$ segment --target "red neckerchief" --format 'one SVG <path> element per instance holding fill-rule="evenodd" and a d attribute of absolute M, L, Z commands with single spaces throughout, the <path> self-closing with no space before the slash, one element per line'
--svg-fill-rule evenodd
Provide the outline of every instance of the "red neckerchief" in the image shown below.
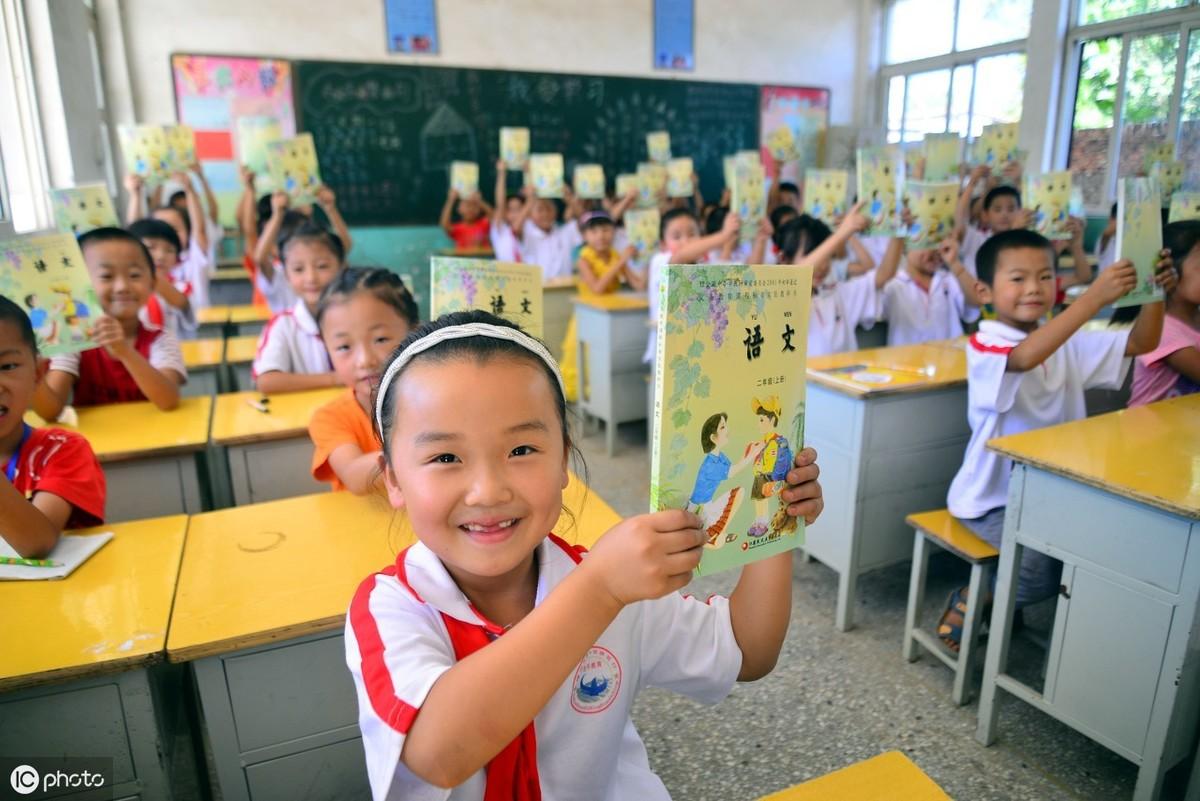
<path fill-rule="evenodd" d="M 484 801 L 541 801 L 540 782 L 537 765 L 537 749 L 534 725 L 533 720 L 487 764 Z M 441 616 L 449 634 L 456 658 L 460 661 L 492 642 L 488 628 L 463 622 L 443 612 Z"/>
<path fill-rule="evenodd" d="M 157 328 L 164 328 L 165 316 L 164 311 L 159 301 L 157 293 L 152 293 L 147 300 L 146 305 L 147 316 L 151 325 Z"/>

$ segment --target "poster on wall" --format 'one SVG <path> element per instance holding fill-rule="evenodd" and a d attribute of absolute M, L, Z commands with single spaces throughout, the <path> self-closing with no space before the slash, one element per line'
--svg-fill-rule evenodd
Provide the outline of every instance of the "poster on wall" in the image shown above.
<path fill-rule="evenodd" d="M 781 179 L 799 184 L 805 167 L 818 167 L 825 163 L 823 159 L 824 136 L 829 127 L 830 90 L 824 88 L 806 87 L 762 86 L 761 90 L 760 119 L 760 146 L 762 162 L 768 176 L 774 175 L 775 165 L 771 145 L 784 130 L 789 131 L 794 144 L 791 151 L 792 159 L 783 161 Z"/>
<path fill-rule="evenodd" d="M 694 0 L 654 0 L 654 67 L 658 69 L 684 71 L 694 71 Z"/>
<path fill-rule="evenodd" d="M 269 118 L 277 120 L 282 137 L 295 136 L 295 120 L 290 62 L 276 59 L 173 54 L 171 60 L 178 123 L 190 126 L 194 130 L 196 155 L 217 198 L 222 225 L 236 227 L 235 212 L 241 189 L 238 166 L 245 160 L 239 150 L 238 121 L 247 117 Z"/>
<path fill-rule="evenodd" d="M 435 0 L 385 0 L 385 17 L 388 52 L 424 54 L 437 54 L 438 49 Z"/>

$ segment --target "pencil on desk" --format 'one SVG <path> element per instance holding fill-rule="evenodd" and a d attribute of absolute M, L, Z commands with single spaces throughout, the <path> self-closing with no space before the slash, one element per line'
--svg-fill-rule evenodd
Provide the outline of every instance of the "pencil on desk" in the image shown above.
<path fill-rule="evenodd" d="M 17 557 L 10 557 L 0 556 L 0 565 L 8 565 L 34 567 L 45 567 L 50 568 L 63 566 L 62 564 L 48 559 L 36 559 Z"/>

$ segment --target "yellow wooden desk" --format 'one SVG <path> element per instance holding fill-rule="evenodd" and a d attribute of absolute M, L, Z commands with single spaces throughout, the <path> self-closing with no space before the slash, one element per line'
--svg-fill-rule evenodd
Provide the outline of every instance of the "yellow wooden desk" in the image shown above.
<path fill-rule="evenodd" d="M 807 529 L 805 551 L 840 574 L 835 622 L 840 631 L 853 627 L 857 579 L 861 574 L 912 558 L 912 532 L 903 521 L 908 513 L 945 506 L 947 489 L 961 463 L 970 432 L 967 417 L 966 355 L 955 340 L 873 349 L 811 358 L 807 363 L 805 442 L 819 451 L 826 497 L 843 499 L 828 506 L 818 522 Z"/>
<path fill-rule="evenodd" d="M 215 395 L 224 383 L 221 376 L 225 345 L 223 338 L 206 338 L 204 339 L 184 340 L 179 343 L 188 373 L 188 380 L 181 391 L 183 395 L 189 397 Z"/>
<path fill-rule="evenodd" d="M 1002 689 L 1081 732 L 1140 766 L 1134 797 L 1137 801 L 1159 798 L 1164 772 L 1191 754 L 1200 709 L 1200 395 L 1193 395 L 994 440 L 987 445 L 1013 462 L 976 738 L 986 745 L 995 740 L 997 725 L 996 690 Z M 1041 691 L 1006 674 L 1018 563 L 1026 547 L 1062 560 L 1064 573 Z M 1200 778 L 1193 769 L 1192 799 L 1200 792 Z"/>
<path fill-rule="evenodd" d="M 800 785 L 763 797 L 759 801 L 894 801 L 950 801 L 949 796 L 900 751 L 891 751 L 806 782 Z"/>
<path fill-rule="evenodd" d="M 107 482 L 106 521 L 113 522 L 202 511 L 206 508 L 207 446 L 212 397 L 182 398 L 179 407 L 169 412 L 161 412 L 148 401 L 77 408 L 78 424 L 74 428 L 57 422 L 51 425 L 78 431 L 89 441 L 103 467 Z M 40 427 L 49 425 L 31 412 L 26 417 L 31 424 Z"/>
<path fill-rule="evenodd" d="M 253 288 L 250 277 L 243 265 L 239 264 L 235 266 L 218 268 L 210 278 L 209 296 L 212 303 L 222 305 L 239 305 L 251 303 L 253 298 Z"/>
<path fill-rule="evenodd" d="M 0 753 L 8 755 L 96 754 L 114 758 L 111 797 L 155 799 L 170 797 L 168 774 L 174 740 L 173 710 L 182 688 L 168 687 L 171 677 L 180 675 L 178 669 L 151 665 L 162 660 L 187 523 L 185 515 L 110 525 L 78 533 L 114 532 L 116 537 L 63 581 L 0 581 L 0 609 L 4 610 L 5 646 L 0 652 Z"/>
<path fill-rule="evenodd" d="M 235 306 L 230 306 L 229 324 L 231 329 L 228 336 L 235 336 L 255 335 L 259 334 L 270 319 L 271 313 L 267 307 L 250 304 Z"/>
<path fill-rule="evenodd" d="M 382 496 L 363 498 L 343 492 L 314 495 L 220 511 L 192 517 L 167 645 L 171 661 L 192 661 L 213 761 L 224 799 L 291 798 L 369 798 L 357 720 L 356 692 L 345 664 L 343 633 L 346 610 L 355 591 L 365 577 L 393 563 L 399 551 L 414 541 L 404 513 L 394 512 Z M 577 517 L 578 531 L 563 517 L 557 530 L 567 539 L 593 542 L 620 519 L 595 493 L 581 503 L 583 484 L 573 477 L 563 502 Z"/>
<path fill-rule="evenodd" d="M 343 387 L 273 395 L 266 403 L 269 412 L 262 412 L 250 405 L 265 397 L 254 391 L 216 395 L 211 436 L 213 445 L 224 450 L 224 457 L 218 456 L 216 462 L 226 466 L 229 495 L 222 494 L 220 505 L 257 503 L 329 489 L 328 485 L 314 480 L 310 472 L 313 448 L 308 435 L 308 424 L 314 411 L 343 393 Z"/>
<path fill-rule="evenodd" d="M 644 294 L 616 293 L 611 295 L 573 297 L 577 324 L 578 396 L 586 433 L 590 419 L 594 417 L 604 422 L 607 451 L 611 456 L 615 447 L 617 427 L 620 423 L 646 419 L 648 414 L 647 383 L 648 366 L 641 361 L 648 341 L 648 300 Z"/>
<path fill-rule="evenodd" d="M 260 336 L 256 335 L 229 336 L 225 342 L 224 360 L 226 371 L 226 384 L 222 387 L 222 391 L 229 392 L 248 391 L 254 388 L 251 372 L 252 363 L 256 355 Z"/>

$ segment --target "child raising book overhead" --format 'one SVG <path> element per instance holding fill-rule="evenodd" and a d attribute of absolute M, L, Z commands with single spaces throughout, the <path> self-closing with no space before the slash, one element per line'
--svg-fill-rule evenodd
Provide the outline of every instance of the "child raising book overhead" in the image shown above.
<path fill-rule="evenodd" d="M 56 421 L 68 402 L 78 406 L 148 400 L 163 411 L 173 409 L 179 404 L 180 386 L 186 382 L 187 373 L 178 342 L 170 332 L 144 325 L 138 315 L 155 289 L 156 277 L 153 260 L 143 243 L 135 235 L 118 228 L 97 228 L 79 237 L 78 243 L 103 312 L 93 327 L 93 340 L 98 347 L 78 353 L 54 356 L 34 401 L 34 410 L 45 420 Z"/>
<path fill-rule="evenodd" d="M 282 237 L 278 247 L 287 281 L 297 299 L 291 310 L 274 315 L 262 332 L 252 369 L 257 388 L 265 394 L 338 386 L 338 379 L 333 369 L 316 321 L 316 313 L 322 293 L 343 268 L 344 253 L 338 236 L 307 220 Z"/>
<path fill-rule="evenodd" d="M 35 428 L 22 421 L 47 366 L 38 356 L 37 344 L 30 319 L 16 303 L 0 295 L 0 486 L 0 538 L 24 558 L 43 558 L 54 548 L 63 529 L 95 526 L 103 523 L 106 487 L 104 474 L 86 438 L 74 432 L 53 428 Z"/>
<path fill-rule="evenodd" d="M 379 442 L 375 437 L 371 421 L 371 401 L 380 379 L 381 368 L 393 351 L 418 324 L 418 307 L 400 277 L 385 269 L 346 268 L 326 288 L 319 303 L 316 319 L 339 382 L 347 388 L 345 393 L 314 411 L 308 430 L 315 447 L 311 472 L 316 480 L 330 482 L 335 491 L 345 489 L 360 496 L 380 486 Z"/>
<path fill-rule="evenodd" d="M 866 227 L 868 219 L 861 214 L 862 203 L 857 203 L 844 217 L 836 232 L 832 232 L 824 223 L 805 214 L 785 224 L 776 237 L 783 263 L 813 265 L 813 293 L 808 332 L 808 355 L 813 356 L 857 350 L 856 329 L 859 325 L 870 327 L 880 317 L 880 291 L 896 272 L 903 248 L 902 240 L 894 238 L 880 266 L 867 273 L 842 281 L 830 280 L 833 258 L 849 238 Z"/>
<path fill-rule="evenodd" d="M 785 553 L 747 565 L 730 597 L 714 597 L 707 603 L 677 593 L 692 577 L 706 538 L 695 515 L 680 509 L 632 517 L 609 529 L 592 551 L 568 544 L 551 533 L 561 511 L 572 445 L 561 378 L 546 347 L 508 322 L 483 312 L 459 312 L 421 326 L 407 338 L 383 373 L 373 416 L 383 448 L 385 487 L 392 506 L 405 511 L 419 541 L 361 584 L 349 606 L 345 655 L 357 689 L 360 725 L 373 797 L 377 800 L 421 798 L 519 799 L 554 798 L 667 799 L 666 789 L 652 771 L 629 714 L 641 687 L 663 687 L 712 704 L 727 695 L 736 681 L 754 681 L 773 670 L 786 632 L 791 605 L 792 555 Z M 823 506 L 813 451 L 798 453 L 782 493 L 789 514 L 813 522 Z"/>
<path fill-rule="evenodd" d="M 1164 243 L 1178 269 L 1178 283 L 1166 298 L 1166 312 L 1160 341 L 1152 350 L 1136 357 L 1130 406 L 1142 405 L 1173 397 L 1200 392 L 1200 221 L 1189 220 L 1167 224 L 1163 230 Z"/>
<path fill-rule="evenodd" d="M 457 249 L 476 249 L 486 247 L 489 243 L 489 236 L 493 209 L 484 202 L 478 192 L 461 198 L 455 188 L 450 188 L 439 219 L 439 225 L 454 242 Z M 452 215 L 456 211 L 459 219 L 454 223 Z"/>
<path fill-rule="evenodd" d="M 1163 302 L 1144 304 L 1131 331 L 1080 331 L 1081 327 L 1101 309 L 1134 289 L 1139 280 L 1132 264 L 1124 259 L 1106 269 L 1074 303 L 1042 325 L 1055 297 L 1054 251 L 1050 241 L 1035 232 L 1019 229 L 997 234 L 981 246 L 977 263 L 982 300 L 994 306 L 997 320 L 983 320 L 967 346 L 968 417 L 972 433 L 960 468 L 949 489 L 948 510 L 988 543 L 1000 547 L 1012 463 L 985 447 L 990 439 L 1085 418 L 1085 389 L 1117 389 L 1122 385 L 1131 357 L 1150 352 L 1159 342 L 1163 320 Z M 1057 594 L 1061 563 L 1047 555 L 1026 548 L 1021 561 L 1015 602 L 1018 609 Z M 950 649 L 957 651 L 961 640 L 967 588 L 952 593 L 936 632 Z M 1167 249 L 1157 265 L 1156 282 L 1169 291 L 1175 286 L 1175 271 Z"/>
<path fill-rule="evenodd" d="M 958 241 L 950 237 L 937 248 L 914 248 L 907 251 L 903 267 L 882 289 L 882 316 L 888 323 L 888 346 L 912 344 L 934 340 L 951 339 L 964 335 L 964 324 L 979 320 L 981 302 L 976 290 L 976 281 L 958 259 Z"/>
<path fill-rule="evenodd" d="M 521 194 L 507 195 L 507 169 L 505 160 L 498 160 L 496 164 L 495 204 L 492 210 L 489 231 L 490 243 L 496 260 L 504 262 L 522 262 L 520 237 L 524 218 L 522 213 L 526 200 Z"/>
<path fill-rule="evenodd" d="M 130 233 L 139 238 L 150 254 L 155 266 L 155 288 L 140 314 L 141 320 L 148 325 L 166 330 L 178 338 L 183 334 L 194 335 L 197 327 L 195 312 L 191 302 L 195 287 L 178 272 L 180 244 L 176 231 L 168 224 L 158 219 L 137 220 L 129 226 Z"/>

